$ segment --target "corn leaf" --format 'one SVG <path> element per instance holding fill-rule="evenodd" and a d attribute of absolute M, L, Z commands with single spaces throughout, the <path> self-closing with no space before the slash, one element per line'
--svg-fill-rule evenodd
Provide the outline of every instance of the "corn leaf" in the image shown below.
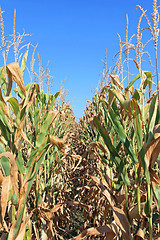
<path fill-rule="evenodd" d="M 121 176 L 123 180 L 126 185 L 130 185 L 130 183 L 127 172 L 126 167 L 123 162 L 120 158 L 117 151 L 113 145 L 112 144 L 111 140 L 107 131 L 106 130 L 101 124 L 98 118 L 96 117 L 94 117 L 94 121 L 93 119 L 94 124 L 100 133 L 103 139 L 111 154 L 112 158 L 112 159 L 115 163 L 119 169 L 121 174 Z"/>
<path fill-rule="evenodd" d="M 136 155 L 134 151 L 133 150 L 131 143 L 127 137 L 125 133 L 124 129 L 121 123 L 118 119 L 113 109 L 111 107 L 109 110 L 109 116 L 113 126 L 115 129 L 121 142 L 124 144 L 126 150 L 129 154 L 134 163 L 138 163 L 138 160 Z M 104 108 L 108 109 L 108 106 L 106 102 L 102 101 L 103 103 Z"/>
<path fill-rule="evenodd" d="M 29 46 L 28 44 L 26 52 L 25 51 L 24 55 L 22 59 L 21 68 L 22 77 L 23 76 L 26 65 L 28 54 Z"/>

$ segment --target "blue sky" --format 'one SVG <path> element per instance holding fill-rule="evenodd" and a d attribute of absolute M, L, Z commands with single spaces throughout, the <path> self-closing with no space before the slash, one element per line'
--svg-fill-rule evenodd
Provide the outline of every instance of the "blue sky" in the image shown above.
<path fill-rule="evenodd" d="M 72 107 L 77 118 L 82 116 L 87 100 L 91 100 L 98 83 L 100 73 L 103 69 L 103 63 L 106 47 L 108 52 L 108 67 L 113 66 L 112 58 L 118 52 L 118 39 L 117 34 L 118 32 L 125 41 L 125 35 L 126 13 L 129 17 L 129 36 L 136 32 L 136 27 L 140 14 L 140 10 L 136 9 L 136 5 L 139 4 L 150 13 L 152 9 L 152 0 L 121 0 L 123 1 L 115 0 L 58 0 L 48 0 L 44 1 L 32 0 L 25 1 L 19 0 L 1 0 L 1 9 L 5 11 L 3 14 L 5 25 L 6 33 L 12 32 L 12 24 L 14 9 L 16 9 L 16 31 L 22 33 L 24 28 L 26 33 L 33 33 L 33 36 L 25 40 L 35 45 L 38 43 L 37 53 L 41 54 L 44 67 L 50 62 L 49 66 L 51 75 L 54 76 L 53 93 L 59 90 L 61 82 L 65 79 L 65 87 L 68 91 L 67 99 L 72 103 Z M 26 85 L 30 79 L 24 78 Z"/>

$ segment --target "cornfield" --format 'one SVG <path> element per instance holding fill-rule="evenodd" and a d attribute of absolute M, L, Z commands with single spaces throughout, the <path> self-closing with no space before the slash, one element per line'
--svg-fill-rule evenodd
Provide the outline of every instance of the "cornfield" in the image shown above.
<path fill-rule="evenodd" d="M 136 40 L 135 44 L 131 43 L 132 37 L 128 41 L 128 15 L 126 26 L 126 38 L 124 42 L 118 34 L 120 49 L 115 57 L 116 63 L 112 70 L 107 68 L 106 56 L 101 80 L 92 101 L 88 101 L 84 115 L 77 124 L 70 104 L 66 102 L 66 92 L 62 86 L 59 92 L 52 94 L 53 81 L 47 63 L 46 72 L 43 67 L 41 58 L 38 54 L 38 71 L 34 72 L 34 54 L 37 46 L 33 48 L 32 60 L 30 70 L 27 64 L 27 60 L 30 44 L 22 45 L 22 39 L 31 35 L 25 33 L 16 35 L 15 28 L 15 12 L 13 23 L 13 33 L 6 37 L 4 33 L 3 13 L 0 9 L 1 39 L 1 50 L 4 64 L 0 69 L 0 213 L 0 236 L 1 240 L 60 239 L 92 239 L 121 240 L 160 239 L 160 160 L 159 156 L 160 150 L 160 101 L 158 63 L 158 53 L 159 17 L 157 1 L 153 0 L 152 24 L 142 6 L 138 6 L 141 12 L 137 27 Z M 152 41 L 155 54 L 155 62 L 154 73 L 142 69 L 145 52 L 151 64 L 150 54 L 145 50 L 147 44 Z M 146 43 L 142 43 L 142 36 L 146 29 L 150 31 L 151 37 Z M 30 77 L 30 83 L 25 85 L 23 77 L 27 69 Z M 13 46 L 14 62 L 7 63 L 9 53 Z M 135 77 L 130 74 L 130 65 L 134 64 L 136 70 Z M 146 20 L 147 28 L 141 28 L 142 19 Z M 43 82 L 47 84 L 48 94 L 43 91 Z M 135 82 L 139 87 L 135 88 Z"/>

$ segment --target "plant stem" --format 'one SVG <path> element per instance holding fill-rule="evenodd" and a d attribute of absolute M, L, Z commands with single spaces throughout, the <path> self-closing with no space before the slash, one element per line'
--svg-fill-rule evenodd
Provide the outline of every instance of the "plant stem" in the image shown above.
<path fill-rule="evenodd" d="M 138 218 L 138 222 L 140 223 L 141 212 L 141 208 L 140 204 L 141 206 L 140 197 L 140 181 L 138 181 L 137 167 L 135 164 L 135 182 L 137 186 L 137 199 L 138 209 L 138 213 L 139 217 Z"/>
<path fill-rule="evenodd" d="M 127 216 L 130 223 L 130 221 L 128 211 L 128 189 L 126 183 L 125 185 L 125 196 L 126 204 L 126 208 Z"/>
<path fill-rule="evenodd" d="M 147 198 L 148 203 L 148 207 L 149 217 L 149 232 L 150 240 L 152 240 L 152 213 L 151 198 L 151 190 L 150 192 L 151 188 L 150 190 L 150 184 L 147 184 L 147 196 L 148 200 Z"/>
<path fill-rule="evenodd" d="M 156 64 L 156 68 L 157 82 L 157 89 L 158 101 L 159 115 L 159 120 L 160 118 L 160 96 L 159 87 L 159 83 L 158 70 L 158 64 L 157 53 L 157 49 L 155 46 L 155 52 Z"/>

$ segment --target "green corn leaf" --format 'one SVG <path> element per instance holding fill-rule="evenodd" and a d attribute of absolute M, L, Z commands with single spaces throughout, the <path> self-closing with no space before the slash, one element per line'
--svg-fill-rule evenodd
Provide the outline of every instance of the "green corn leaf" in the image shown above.
<path fill-rule="evenodd" d="M 10 164 L 8 158 L 4 156 L 2 156 L 0 160 L 0 163 L 5 175 L 5 176 L 9 176 L 10 174 L 10 167 L 11 169 Z"/>
<path fill-rule="evenodd" d="M 3 136 L 6 140 L 9 146 L 10 146 L 10 131 L 6 125 L 5 126 L 1 119 L 0 118 L 0 126 L 1 132 Z"/>
<path fill-rule="evenodd" d="M 151 92 L 152 88 L 152 84 L 153 82 L 152 77 L 152 73 L 148 71 L 144 71 L 144 72 L 147 77 L 146 81 L 145 81 L 143 89 L 144 87 L 145 89 L 148 83 L 149 88 L 149 92 Z"/>
<path fill-rule="evenodd" d="M 24 161 L 23 158 L 21 151 L 19 151 L 18 154 L 16 162 L 18 169 L 22 175 L 23 174 L 25 173 Z"/>
<path fill-rule="evenodd" d="M 17 116 L 19 112 L 19 104 L 16 98 L 12 97 L 11 96 L 8 100 L 8 101 L 11 105 L 15 115 L 17 118 Z"/>
<path fill-rule="evenodd" d="M 138 163 L 138 160 L 136 155 L 134 151 L 133 150 L 131 143 L 127 137 L 124 130 L 122 125 L 120 121 L 118 119 L 115 113 L 111 107 L 109 110 L 110 121 L 111 119 L 112 124 L 116 131 L 121 142 L 123 143 L 126 150 L 130 156 L 134 163 Z M 104 108 L 108 107 L 106 102 L 103 101 L 103 104 Z"/>
<path fill-rule="evenodd" d="M 149 90 L 151 90 L 152 86 L 152 76 L 151 72 L 147 71 L 142 71 L 146 74 L 147 78 L 144 84 L 144 89 L 148 83 L 149 86 Z M 135 78 L 131 81 L 127 87 L 128 90 L 141 76 L 141 75 L 142 74 L 138 73 Z"/>
<path fill-rule="evenodd" d="M 48 134 L 48 129 L 53 120 L 53 115 L 49 113 L 44 122 L 41 128 L 41 131 L 37 138 L 36 146 L 39 147 L 42 143 Z"/>
<path fill-rule="evenodd" d="M 44 158 L 47 153 L 49 146 L 50 145 L 46 145 L 46 140 L 40 147 L 38 150 L 34 151 L 34 158 L 32 154 L 29 160 L 30 164 L 32 162 L 29 169 L 28 170 L 27 187 L 25 194 L 25 197 L 21 206 L 18 207 L 20 207 L 19 216 L 18 214 L 17 219 L 14 230 L 14 238 L 16 238 L 18 232 L 21 224 L 22 219 L 25 206 L 27 198 L 33 183 L 36 175 L 37 175 L 39 169 L 42 162 Z"/>
<path fill-rule="evenodd" d="M 156 183 L 155 185 L 155 194 L 157 201 L 159 209 L 160 209 L 160 189 L 158 185 Z"/>
<path fill-rule="evenodd" d="M 53 99 L 51 105 L 54 106 L 55 104 L 55 102 L 60 93 L 61 92 L 57 92 L 53 97 Z"/>
<path fill-rule="evenodd" d="M 0 153 L 3 153 L 4 152 L 4 148 L 1 142 L 0 143 Z"/>
<path fill-rule="evenodd" d="M 111 159 L 114 161 L 118 168 L 120 172 L 121 176 L 123 180 L 126 185 L 130 185 L 130 183 L 127 172 L 126 168 L 123 162 L 120 158 L 115 148 L 112 143 L 108 133 L 106 130 L 101 124 L 98 118 L 96 117 L 95 116 L 93 122 L 95 126 L 96 126 L 102 137 L 105 143 L 109 150 L 111 155 Z"/>
<path fill-rule="evenodd" d="M 132 114 L 134 122 L 134 128 L 137 141 L 138 150 L 140 151 L 142 149 L 143 145 L 143 135 L 142 128 L 143 130 L 142 118 L 139 106 L 136 100 L 134 99 L 132 99 L 131 102 Z"/>
<path fill-rule="evenodd" d="M 21 67 L 22 76 L 23 76 L 26 65 L 28 54 L 29 46 L 28 44 L 27 49 L 24 55 L 22 60 Z"/>
<path fill-rule="evenodd" d="M 5 77 L 3 72 L 4 68 L 5 67 L 1 67 L 0 70 L 0 84 L 2 89 L 4 93 L 5 96 L 7 92 L 7 82 L 6 77 Z"/>
<path fill-rule="evenodd" d="M 11 128 L 10 124 L 8 120 L 8 116 L 4 114 L 3 110 L 0 109 L 0 118 L 4 124 L 8 129 L 9 132 L 11 132 Z M 0 101 L 0 105 L 1 107 L 1 103 Z"/>
<path fill-rule="evenodd" d="M 93 124 L 94 122 L 94 124 L 98 129 L 104 141 L 110 152 L 113 156 L 114 157 L 118 156 L 118 154 L 115 148 L 112 144 L 111 140 L 107 131 L 106 130 L 101 124 L 97 117 L 94 117 Z"/>
<path fill-rule="evenodd" d="M 17 87 L 12 90 L 18 95 L 18 98 L 19 96 L 22 100 L 24 96 L 19 86 L 17 86 Z"/>
<path fill-rule="evenodd" d="M 143 126 L 141 116 L 140 110 L 137 101 L 134 99 L 132 99 L 131 104 L 133 120 L 134 120 L 134 131 L 137 142 L 137 145 L 141 162 L 143 167 L 144 173 L 146 177 L 147 182 L 149 185 L 150 181 L 150 177 L 149 172 L 145 159 L 145 150 L 143 146 Z"/>
<path fill-rule="evenodd" d="M 140 95 L 138 90 L 136 88 L 135 90 L 132 98 L 137 100 L 138 101 L 140 99 Z"/>
<path fill-rule="evenodd" d="M 134 79 L 130 82 L 127 88 L 129 89 L 136 81 L 137 80 L 141 77 L 140 73 L 138 73 Z"/>

